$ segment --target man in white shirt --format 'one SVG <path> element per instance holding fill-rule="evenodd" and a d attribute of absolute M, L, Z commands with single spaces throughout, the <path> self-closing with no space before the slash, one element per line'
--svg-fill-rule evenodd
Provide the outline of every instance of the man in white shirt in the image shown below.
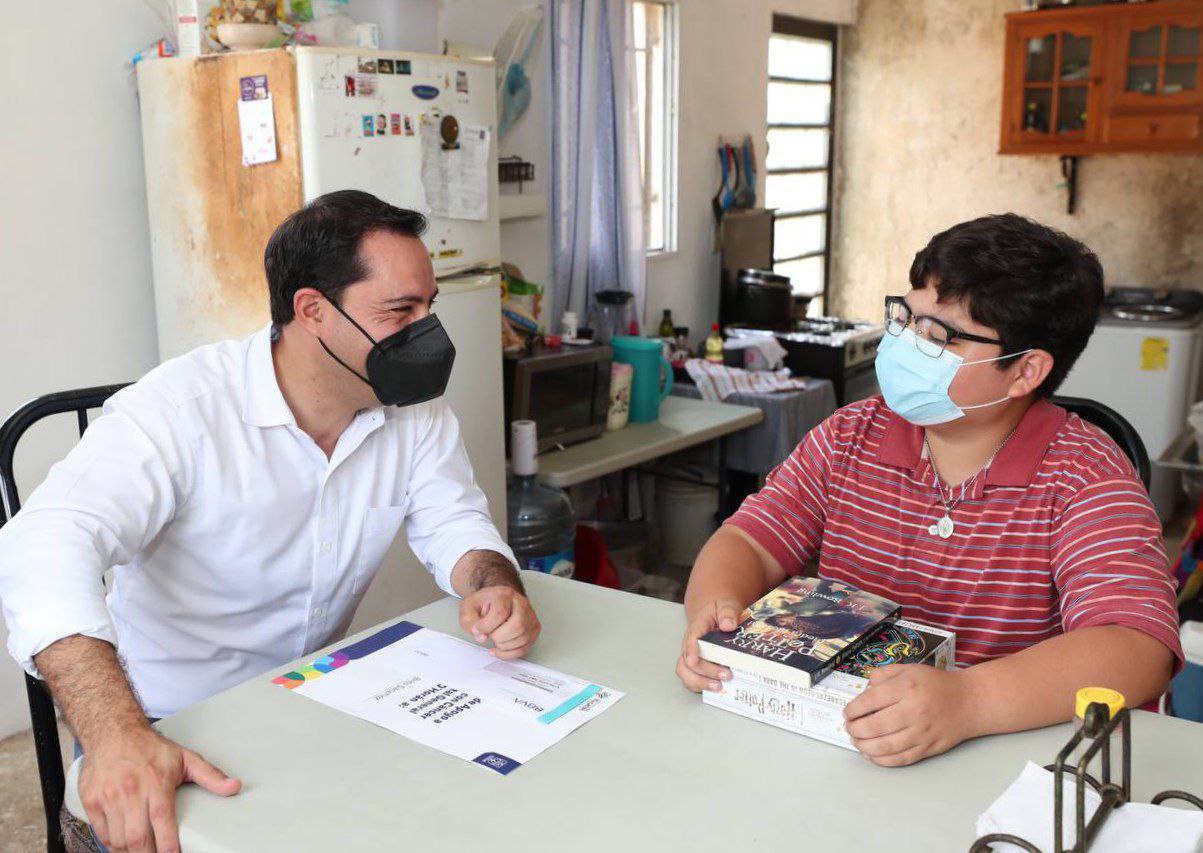
<path fill-rule="evenodd" d="M 446 593 L 461 596 L 460 625 L 501 659 L 523 656 L 541 630 L 508 550 L 493 525 L 460 440 L 457 421 L 441 397 L 455 352 L 432 309 L 438 289 L 421 235 L 425 219 L 356 190 L 322 196 L 288 218 L 271 237 L 265 255 L 273 324 L 243 341 L 213 344 L 167 362 L 112 397 L 84 437 L 0 532 L 0 596 L 10 633 L 9 651 L 30 673 L 44 678 L 85 753 L 79 791 L 97 837 L 112 850 L 179 850 L 173 790 L 188 780 L 220 795 L 235 794 L 241 783 L 156 732 L 146 719 L 162 717 L 341 638 L 402 522 L 411 547 Z M 107 601 L 101 576 L 115 569 Z"/>

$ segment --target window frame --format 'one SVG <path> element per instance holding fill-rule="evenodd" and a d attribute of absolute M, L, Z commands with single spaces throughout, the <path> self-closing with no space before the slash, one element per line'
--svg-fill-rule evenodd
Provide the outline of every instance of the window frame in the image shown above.
<path fill-rule="evenodd" d="M 664 14 L 663 40 L 664 44 L 664 85 L 665 105 L 661 128 L 664 140 L 663 175 L 663 219 L 661 223 L 664 237 L 662 246 L 653 248 L 647 245 L 650 228 L 650 209 L 647 165 L 651 158 L 651 132 L 646 135 L 640 163 L 641 190 L 643 194 L 645 257 L 651 259 L 676 255 L 678 248 L 678 214 L 679 200 L 678 177 L 679 142 L 679 8 L 677 0 L 634 0 L 644 5 L 661 7 Z M 645 95 L 646 113 L 645 120 L 650 128 L 651 119 L 650 98 Z M 650 51 L 634 49 L 636 62 L 641 52 L 650 55 Z M 645 80 L 650 79 L 651 67 L 648 63 Z"/>
<path fill-rule="evenodd" d="M 834 183 L 838 91 L 839 25 L 774 13 L 770 36 L 788 36 L 826 41 L 831 44 L 831 67 L 830 80 L 819 80 L 767 75 L 766 89 L 766 134 L 774 130 L 826 130 L 828 134 L 826 166 L 779 169 L 770 169 L 765 165 L 766 191 L 768 178 L 773 175 L 792 175 L 825 173 L 826 181 L 824 207 L 781 214 L 774 213 L 774 231 L 778 220 L 802 218 L 807 216 L 824 215 L 823 249 L 773 260 L 773 266 L 815 257 L 823 256 L 823 287 L 816 297 L 821 298 L 823 314 L 829 312 L 831 283 Z M 767 86 L 774 83 L 794 83 L 826 85 L 830 87 L 831 98 L 827 122 L 823 124 L 807 123 L 775 123 L 767 120 Z"/>

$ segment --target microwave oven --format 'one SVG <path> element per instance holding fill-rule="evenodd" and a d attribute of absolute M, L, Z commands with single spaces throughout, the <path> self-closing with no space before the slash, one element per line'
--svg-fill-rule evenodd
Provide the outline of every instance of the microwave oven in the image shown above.
<path fill-rule="evenodd" d="M 538 344 L 531 350 L 504 354 L 503 365 L 506 448 L 508 456 L 510 435 L 509 423 L 515 420 L 533 420 L 537 426 L 537 452 L 599 436 L 605 431 L 609 404 L 611 367 L 613 352 L 610 346 L 595 344 L 551 349 Z"/>

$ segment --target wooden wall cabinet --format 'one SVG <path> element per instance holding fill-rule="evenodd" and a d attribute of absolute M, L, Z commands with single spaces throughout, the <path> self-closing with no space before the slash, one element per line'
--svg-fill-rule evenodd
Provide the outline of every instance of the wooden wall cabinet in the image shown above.
<path fill-rule="evenodd" d="M 1017 13 L 1007 15 L 1000 152 L 1011 154 L 1054 154 L 1075 156 L 1095 153 L 1149 151 L 1189 153 L 1203 152 L 1203 0 L 1155 0 L 1145 3 L 1122 3 Z"/>

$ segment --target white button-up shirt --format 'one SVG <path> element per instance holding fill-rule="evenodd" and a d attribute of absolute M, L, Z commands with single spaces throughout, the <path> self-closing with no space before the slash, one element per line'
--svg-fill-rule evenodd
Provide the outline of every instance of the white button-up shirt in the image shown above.
<path fill-rule="evenodd" d="M 78 633 L 115 644 L 149 716 L 162 717 L 342 637 L 403 521 L 410 546 L 444 591 L 454 595 L 449 576 L 460 556 L 473 549 L 489 549 L 514 559 L 491 520 L 460 439 L 458 423 L 444 401 L 360 411 L 343 432 L 330 458 L 297 426 L 275 379 L 269 327 L 241 342 L 215 343 L 165 363 L 111 398 L 82 439 L 0 532 L 0 592 L 12 655 L 32 674 L 34 655 L 57 640 Z M 101 576 L 115 568 L 107 600 Z"/>

